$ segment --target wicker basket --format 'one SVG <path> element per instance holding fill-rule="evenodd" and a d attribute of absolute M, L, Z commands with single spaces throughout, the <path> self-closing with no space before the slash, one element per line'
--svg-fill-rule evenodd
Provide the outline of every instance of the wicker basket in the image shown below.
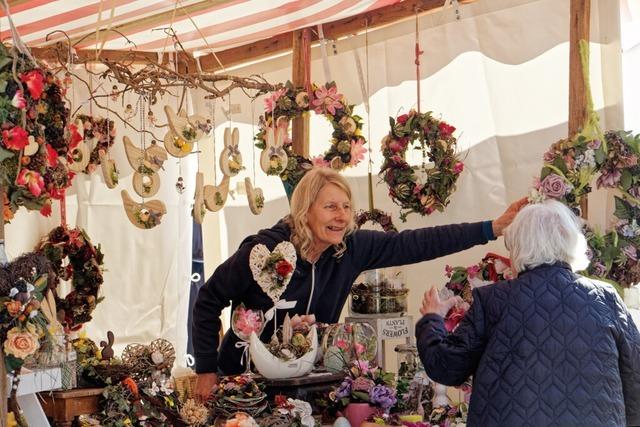
<path fill-rule="evenodd" d="M 178 392 L 180 400 L 183 402 L 189 398 L 193 398 L 195 394 L 196 384 L 198 378 L 197 374 L 190 374 L 186 375 L 180 376 L 173 378 L 175 383 L 175 390 Z"/>

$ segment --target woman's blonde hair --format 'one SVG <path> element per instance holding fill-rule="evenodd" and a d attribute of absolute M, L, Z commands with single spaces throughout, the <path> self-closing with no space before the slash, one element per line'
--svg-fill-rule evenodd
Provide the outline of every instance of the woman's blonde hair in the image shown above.
<path fill-rule="evenodd" d="M 332 184 L 338 187 L 345 192 L 351 204 L 352 210 L 354 210 L 351 190 L 349 185 L 344 177 L 334 170 L 329 168 L 314 168 L 305 174 L 296 187 L 291 197 L 290 208 L 291 213 L 285 219 L 291 229 L 291 241 L 304 259 L 308 259 L 314 243 L 314 238 L 311 229 L 308 224 L 307 214 L 310 208 L 316 200 L 321 189 L 328 184 Z M 335 252 L 334 257 L 340 257 L 346 249 L 346 243 L 344 241 L 339 244 L 334 246 Z M 354 231 L 356 227 L 354 217 L 352 216 L 347 226 L 345 237 Z"/>

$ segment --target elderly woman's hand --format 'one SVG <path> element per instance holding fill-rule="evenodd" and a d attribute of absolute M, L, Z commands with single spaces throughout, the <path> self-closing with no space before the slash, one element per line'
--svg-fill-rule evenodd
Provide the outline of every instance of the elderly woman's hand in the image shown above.
<path fill-rule="evenodd" d="M 451 308 L 464 302 L 462 298 L 458 296 L 454 296 L 442 301 L 439 296 L 436 288 L 434 285 L 429 291 L 425 292 L 422 304 L 420 311 L 422 315 L 431 314 L 438 314 L 444 318 Z"/>
<path fill-rule="evenodd" d="M 514 202 L 507 208 L 503 214 L 492 222 L 493 235 L 497 237 L 503 234 L 504 229 L 511 223 L 517 214 L 522 208 L 528 204 L 528 199 L 525 197 Z"/>

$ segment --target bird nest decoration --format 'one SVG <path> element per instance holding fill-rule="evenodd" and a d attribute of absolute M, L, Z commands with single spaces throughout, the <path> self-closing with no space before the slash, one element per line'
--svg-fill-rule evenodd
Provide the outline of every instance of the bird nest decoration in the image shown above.
<path fill-rule="evenodd" d="M 126 346 L 122 354 L 123 364 L 130 368 L 130 376 L 139 382 L 152 378 L 162 374 L 169 374 L 173 366 L 176 357 L 173 345 L 168 341 L 164 339 L 156 339 L 148 345 L 138 344 L 130 344 Z"/>

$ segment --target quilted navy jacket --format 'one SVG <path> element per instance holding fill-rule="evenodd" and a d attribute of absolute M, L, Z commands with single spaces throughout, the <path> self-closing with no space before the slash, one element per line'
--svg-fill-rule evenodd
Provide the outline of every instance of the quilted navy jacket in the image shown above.
<path fill-rule="evenodd" d="M 542 265 L 524 272 L 516 279 L 474 289 L 472 307 L 453 334 L 447 334 L 441 315 L 428 314 L 419 321 L 416 330 L 419 353 L 427 373 L 434 381 L 448 385 L 459 385 L 473 374 L 473 388 L 469 409 L 468 426 L 578 426 L 582 427 L 640 425 L 640 334 L 624 304 L 610 285 L 574 274 L 566 264 Z"/>

